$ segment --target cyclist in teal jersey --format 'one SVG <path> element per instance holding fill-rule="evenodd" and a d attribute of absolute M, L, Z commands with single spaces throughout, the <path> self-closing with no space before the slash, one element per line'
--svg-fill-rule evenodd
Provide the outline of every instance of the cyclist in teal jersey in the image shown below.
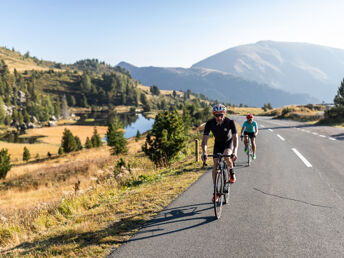
<path fill-rule="evenodd" d="M 252 159 L 255 160 L 256 158 L 256 146 L 255 139 L 258 134 L 258 126 L 257 122 L 252 119 L 254 118 L 252 114 L 248 114 L 246 117 L 247 119 L 243 124 L 241 132 L 241 137 L 244 137 L 245 150 L 243 151 L 247 152 L 248 137 L 249 138 L 250 138 L 252 144 L 252 148 L 253 154 Z"/>

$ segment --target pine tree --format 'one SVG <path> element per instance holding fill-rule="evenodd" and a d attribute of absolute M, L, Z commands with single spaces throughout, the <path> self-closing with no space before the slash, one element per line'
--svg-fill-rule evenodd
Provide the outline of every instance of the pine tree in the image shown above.
<path fill-rule="evenodd" d="M 137 133 L 135 139 L 137 141 L 141 139 L 141 134 L 139 130 L 137 130 Z"/>
<path fill-rule="evenodd" d="M 116 155 L 122 153 L 126 153 L 127 151 L 127 141 L 124 136 L 122 123 L 120 121 L 118 117 L 114 117 L 113 121 L 112 122 L 108 127 L 107 136 L 107 145 L 112 147 L 111 151 L 112 155 Z"/>
<path fill-rule="evenodd" d="M 90 76 L 86 73 L 84 72 L 81 78 L 80 85 L 81 88 L 83 92 L 87 93 L 90 92 L 91 88 L 92 85 Z"/>
<path fill-rule="evenodd" d="M 5 105 L 1 96 L 0 97 L 0 124 L 3 124 L 5 120 L 6 115 L 5 111 L 4 106 Z"/>
<path fill-rule="evenodd" d="M 170 112 L 162 112 L 157 115 L 152 129 L 147 135 L 145 144 L 142 148 L 148 157 L 158 166 L 162 166 L 169 165 L 172 160 L 178 155 L 178 153 L 184 149 L 186 144 L 186 139 L 184 131 L 184 123 L 182 119 L 178 114 L 176 110 Z"/>
<path fill-rule="evenodd" d="M 81 150 L 83 148 L 79 137 L 77 136 L 73 137 L 75 138 L 75 141 L 77 146 L 77 150 Z"/>
<path fill-rule="evenodd" d="M 88 150 L 89 149 L 93 147 L 92 142 L 88 136 L 86 139 L 85 146 Z"/>
<path fill-rule="evenodd" d="M 66 95 L 63 95 L 62 102 L 61 113 L 63 117 L 64 118 L 68 118 L 69 116 L 68 105 L 66 97 Z"/>
<path fill-rule="evenodd" d="M 344 78 L 341 83 L 341 85 L 338 89 L 337 94 L 334 99 L 334 104 L 337 106 L 344 106 Z"/>
<path fill-rule="evenodd" d="M 98 147 L 102 146 L 102 141 L 100 136 L 97 131 L 96 127 L 94 127 L 94 130 L 93 135 L 91 139 L 92 145 L 94 147 Z"/>
<path fill-rule="evenodd" d="M 27 147 L 25 146 L 24 145 L 23 160 L 24 161 L 29 161 L 31 157 L 31 155 Z"/>
<path fill-rule="evenodd" d="M 69 129 L 65 128 L 64 131 L 62 139 L 61 147 L 62 146 L 64 154 L 65 153 L 67 153 L 78 150 L 77 149 L 77 144 L 75 140 L 75 138 L 72 133 Z"/>
<path fill-rule="evenodd" d="M 0 179 L 4 179 L 6 176 L 8 172 L 11 168 L 12 167 L 10 159 L 10 155 L 8 154 L 8 150 L 6 149 L 2 149 L 0 152 Z"/>

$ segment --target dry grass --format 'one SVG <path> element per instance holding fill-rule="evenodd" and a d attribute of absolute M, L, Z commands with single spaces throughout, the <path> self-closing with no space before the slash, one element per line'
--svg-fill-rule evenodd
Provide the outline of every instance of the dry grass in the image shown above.
<path fill-rule="evenodd" d="M 24 136 L 44 136 L 44 138 L 40 138 L 40 141 L 45 143 L 54 144 L 60 144 L 63 134 L 65 128 L 70 129 L 73 134 L 74 135 L 79 137 L 82 143 L 85 143 L 87 137 L 91 137 L 93 133 L 94 127 L 95 126 L 85 126 L 69 125 L 67 126 L 47 127 L 32 129 L 27 130 L 27 134 Z M 102 136 L 106 135 L 107 127 L 105 126 L 96 126 L 98 133 Z"/>
<path fill-rule="evenodd" d="M 46 158 L 49 151 L 53 156 L 57 155 L 63 134 L 64 129 L 67 128 L 71 130 L 74 135 L 79 137 L 83 145 L 86 141 L 86 137 L 91 137 L 93 134 L 94 126 L 81 126 L 70 125 L 66 126 L 47 127 L 31 129 L 27 130 L 27 133 L 21 137 L 44 136 L 38 139 L 39 143 L 34 144 L 16 143 L 1 142 L 1 148 L 8 149 L 11 159 L 15 164 L 19 164 L 23 163 L 22 160 L 23 150 L 25 146 L 29 149 L 32 159 L 35 159 L 38 153 L 40 158 Z M 103 126 L 96 126 L 99 135 L 102 137 L 107 133 L 107 127 Z"/>
<path fill-rule="evenodd" d="M 46 71 L 51 69 L 52 68 L 37 65 L 31 58 L 25 58 L 21 55 L 19 53 L 10 51 L 3 48 L 0 48 L 0 59 L 3 59 L 11 72 L 15 71 L 13 70 L 15 69 L 19 72 L 27 70 L 31 70 Z M 60 69 L 53 69 L 56 71 L 63 71 Z"/>
<path fill-rule="evenodd" d="M 262 108 L 248 107 L 229 107 L 229 112 L 232 112 L 237 115 L 247 115 L 248 113 L 252 113 L 254 115 L 264 115 L 265 113 L 263 109 Z"/>
<path fill-rule="evenodd" d="M 131 139 L 129 145 L 130 152 L 134 155 L 110 157 L 107 146 L 96 150 L 87 150 L 71 155 L 48 161 L 43 164 L 31 164 L 11 175 L 10 179 L 15 179 L 23 175 L 42 176 L 46 181 L 53 180 L 53 175 L 59 173 L 70 174 L 73 169 L 63 170 L 70 163 L 77 162 L 95 165 L 96 160 L 111 158 L 102 164 L 97 164 L 93 167 L 88 167 L 87 172 L 77 173 L 75 177 L 71 176 L 55 186 L 63 194 L 59 194 L 49 185 L 39 185 L 37 189 L 31 189 L 26 192 L 27 201 L 23 192 L 12 187 L 12 192 L 5 199 L 9 200 L 12 195 L 12 204 L 26 208 L 11 211 L 12 215 L 0 224 L 0 228 L 2 255 L 19 256 L 105 256 L 111 247 L 119 245 L 126 240 L 148 220 L 184 190 L 204 172 L 200 167 L 201 163 L 195 164 L 194 159 L 194 142 L 190 143 L 188 153 L 179 157 L 178 161 L 170 168 L 162 169 L 155 169 L 153 165 L 143 154 L 140 149 L 144 139 L 137 142 Z M 114 178 L 113 173 L 114 165 L 119 158 L 124 158 L 125 162 L 130 164 L 130 173 L 126 168 Z M 77 179 L 81 180 L 81 189 L 84 193 L 66 196 L 63 191 L 73 191 L 72 184 Z M 43 169 L 45 175 L 39 175 Z M 11 204 L 8 200 L 7 207 Z M 5 205 L 2 201 L 1 208 Z M 55 173 L 49 171 L 55 169 Z"/>

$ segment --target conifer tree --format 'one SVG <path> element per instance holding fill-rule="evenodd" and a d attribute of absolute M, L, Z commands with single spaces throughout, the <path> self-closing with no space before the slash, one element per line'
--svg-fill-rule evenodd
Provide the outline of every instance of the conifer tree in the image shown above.
<path fill-rule="evenodd" d="M 337 106 L 344 106 L 344 78 L 341 83 L 341 85 L 338 89 L 337 94 L 334 99 L 334 104 Z"/>
<path fill-rule="evenodd" d="M 25 146 L 24 145 L 23 160 L 24 161 L 29 161 L 31 157 L 31 155 L 27 147 Z"/>
<path fill-rule="evenodd" d="M 158 166 L 162 166 L 169 165 L 172 160 L 178 155 L 178 153 L 184 149 L 186 144 L 186 139 L 184 131 L 184 124 L 182 119 L 179 115 L 175 109 L 174 111 L 170 112 L 167 111 L 159 113 L 156 117 L 152 130 L 147 134 L 146 141 L 142 149 L 154 163 Z"/>
<path fill-rule="evenodd" d="M 97 131 L 96 127 L 94 127 L 94 130 L 93 135 L 91 139 L 92 145 L 94 147 L 98 147 L 102 146 L 102 141 L 100 136 Z"/>
<path fill-rule="evenodd" d="M 4 179 L 6 176 L 8 172 L 11 168 L 12 167 L 10 159 L 10 155 L 8 154 L 8 150 L 3 148 L 0 152 L 0 179 Z"/>
<path fill-rule="evenodd" d="M 93 147 L 92 142 L 88 136 L 86 139 L 85 146 L 88 150 L 89 149 Z"/>
<path fill-rule="evenodd" d="M 108 127 L 107 135 L 107 145 L 112 147 L 111 151 L 112 155 L 116 155 L 122 153 L 126 153 L 127 151 L 127 141 L 124 136 L 123 129 L 122 131 L 123 126 L 118 117 L 114 117 L 113 121 L 112 122 Z"/>
<path fill-rule="evenodd" d="M 141 134 L 139 130 L 137 130 L 137 133 L 135 139 L 137 141 L 141 139 Z"/>
<path fill-rule="evenodd" d="M 3 124 L 5 120 L 6 115 L 5 111 L 4 106 L 5 105 L 1 96 L 0 97 L 0 124 Z"/>
<path fill-rule="evenodd" d="M 77 136 L 73 137 L 75 138 L 75 141 L 77 146 L 77 150 L 81 150 L 83 148 L 79 137 Z"/>
<path fill-rule="evenodd" d="M 65 153 L 67 153 L 78 150 L 77 149 L 77 144 L 75 140 L 75 138 L 72 133 L 69 129 L 65 128 L 64 131 L 62 139 L 61 147 L 62 146 L 64 154 Z"/>

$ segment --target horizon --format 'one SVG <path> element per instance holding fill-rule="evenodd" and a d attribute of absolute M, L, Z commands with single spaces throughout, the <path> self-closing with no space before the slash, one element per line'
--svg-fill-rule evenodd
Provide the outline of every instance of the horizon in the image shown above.
<path fill-rule="evenodd" d="M 341 26 L 344 22 L 341 12 L 344 2 L 337 0 L 324 1 L 320 0 L 311 1 L 307 0 L 298 1 L 294 0 L 284 3 L 267 0 L 256 1 L 248 0 L 238 3 L 234 1 L 217 0 L 212 2 L 191 0 L 186 2 L 179 0 L 169 3 L 152 0 L 123 2 L 103 0 L 98 2 L 77 0 L 72 2 L 32 0 L 25 2 L 16 0 L 2 3 L 3 9 L 7 11 L 0 17 L 0 21 L 4 24 L 0 45 L 18 51 L 23 54 L 27 52 L 40 59 L 70 64 L 83 59 L 97 59 L 113 66 L 123 61 L 138 67 L 152 66 L 161 67 L 176 67 L 187 68 L 204 59 L 231 48 L 267 40 L 277 42 L 305 43 L 340 49 L 344 49 L 343 30 Z"/>

